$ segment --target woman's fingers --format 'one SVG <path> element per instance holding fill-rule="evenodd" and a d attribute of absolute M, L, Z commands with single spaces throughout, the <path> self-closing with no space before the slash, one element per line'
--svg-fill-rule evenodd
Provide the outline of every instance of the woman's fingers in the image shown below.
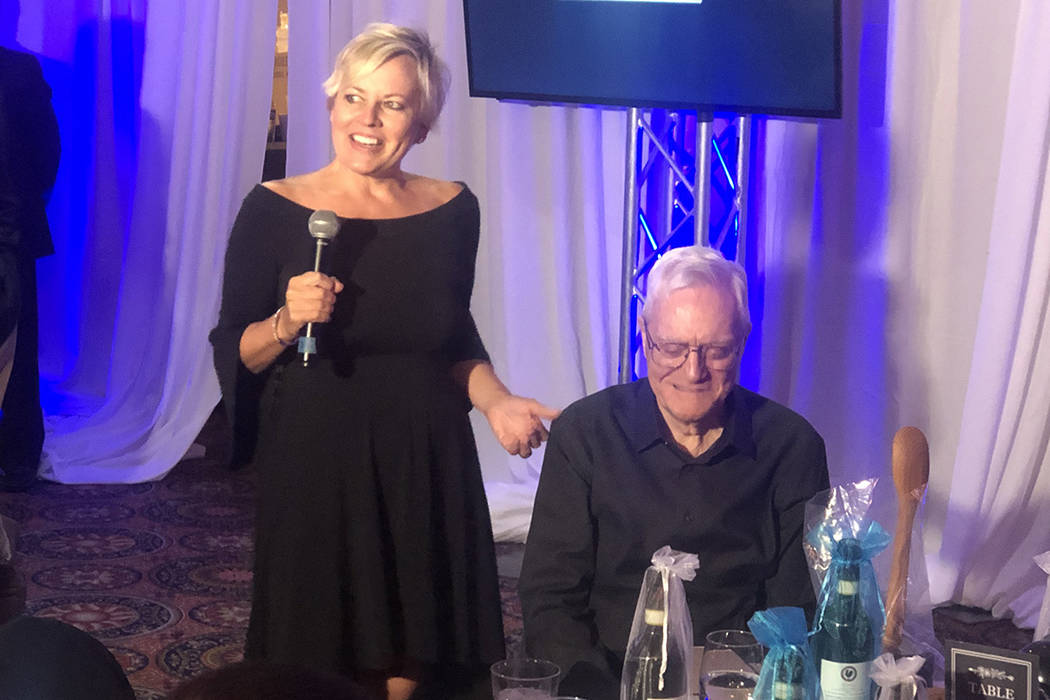
<path fill-rule="evenodd" d="M 338 279 L 321 273 L 310 271 L 294 277 L 289 280 L 285 296 L 285 304 L 289 317 L 298 325 L 314 322 L 327 322 L 331 319 L 338 293 L 345 287 Z"/>

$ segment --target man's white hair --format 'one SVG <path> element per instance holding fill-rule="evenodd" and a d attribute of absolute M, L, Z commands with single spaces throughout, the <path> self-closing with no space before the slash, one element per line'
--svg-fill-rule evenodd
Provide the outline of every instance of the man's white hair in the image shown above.
<path fill-rule="evenodd" d="M 688 246 L 672 249 L 661 256 L 651 269 L 647 278 L 647 291 L 642 316 L 648 322 L 654 309 L 671 293 L 679 289 L 700 286 L 709 286 L 727 292 L 734 301 L 736 309 L 736 330 L 739 341 L 745 340 L 751 331 L 746 275 L 744 269 L 735 262 L 726 260 L 719 251 L 712 248 L 699 246 Z"/>

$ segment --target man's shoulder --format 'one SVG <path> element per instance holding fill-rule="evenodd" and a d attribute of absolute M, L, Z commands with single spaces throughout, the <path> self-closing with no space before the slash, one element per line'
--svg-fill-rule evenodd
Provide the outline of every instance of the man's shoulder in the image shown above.
<path fill-rule="evenodd" d="M 20 80 L 30 77 L 36 78 L 41 75 L 40 63 L 36 56 L 30 53 L 16 50 L 0 46 L 0 64 L 6 77 L 12 81 Z"/>
<path fill-rule="evenodd" d="M 608 421 L 616 414 L 630 413 L 638 407 L 645 395 L 645 379 L 625 384 L 616 384 L 580 398 L 567 406 L 556 420 L 563 423 L 584 424 L 599 421 Z"/>
<path fill-rule="evenodd" d="M 756 438 L 770 432 L 798 437 L 810 437 L 822 441 L 820 434 L 805 417 L 783 404 L 738 385 L 735 389 L 738 400 L 742 401 L 752 420 L 752 429 Z"/>

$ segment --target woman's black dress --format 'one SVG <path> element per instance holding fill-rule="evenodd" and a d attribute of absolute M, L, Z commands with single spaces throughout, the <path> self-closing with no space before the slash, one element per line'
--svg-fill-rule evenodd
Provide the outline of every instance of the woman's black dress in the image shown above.
<path fill-rule="evenodd" d="M 239 363 L 238 342 L 247 324 L 270 316 L 281 303 L 289 278 L 313 268 L 315 244 L 306 227 L 311 211 L 259 185 L 245 199 L 233 229 L 227 253 L 220 322 L 211 335 L 226 405 L 234 420 L 236 462 L 253 458 L 259 473 L 253 603 L 245 655 L 350 674 L 395 668 L 407 660 L 451 677 L 481 679 L 488 664 L 504 656 L 502 618 L 490 522 L 464 389 L 452 380 L 449 369 L 456 361 L 487 358 L 469 310 L 479 229 L 478 202 L 468 188 L 434 210 L 402 218 L 378 220 L 342 219 L 340 232 L 325 254 L 327 271 L 345 283 L 330 323 L 314 325 L 319 353 L 306 368 L 293 347 L 283 353 L 267 372 L 253 376 Z"/>

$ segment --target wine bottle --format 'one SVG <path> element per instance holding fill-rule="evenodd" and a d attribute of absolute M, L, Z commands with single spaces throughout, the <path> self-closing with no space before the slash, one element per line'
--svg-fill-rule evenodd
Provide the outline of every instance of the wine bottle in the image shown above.
<path fill-rule="evenodd" d="M 621 700 L 685 700 L 688 696 L 688 657 L 675 635 L 670 634 L 664 639 L 664 610 L 647 608 L 644 613 L 645 627 L 642 634 L 633 640 L 626 652 L 621 684 Z M 661 675 L 665 655 L 666 664 Z"/>
<path fill-rule="evenodd" d="M 814 657 L 818 666 L 823 697 L 827 700 L 867 700 L 870 695 L 870 667 L 875 654 L 875 632 L 860 595 L 860 563 L 864 555 L 859 541 L 853 538 L 844 538 L 837 543 L 830 570 L 829 594 L 812 639 Z"/>
<path fill-rule="evenodd" d="M 805 697 L 804 675 L 806 659 L 801 652 L 794 648 L 790 648 L 778 659 L 773 672 L 773 681 L 772 696 L 773 700 L 810 700 Z"/>

